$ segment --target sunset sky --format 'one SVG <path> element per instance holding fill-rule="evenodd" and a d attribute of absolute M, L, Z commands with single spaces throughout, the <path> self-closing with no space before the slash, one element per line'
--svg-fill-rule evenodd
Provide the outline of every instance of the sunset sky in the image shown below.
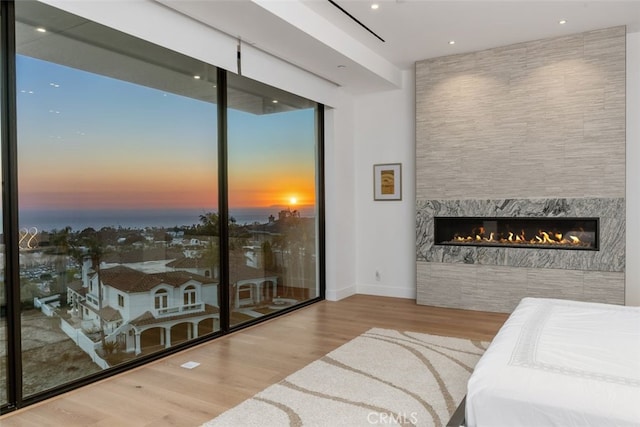
<path fill-rule="evenodd" d="M 217 210 L 217 145 L 216 105 L 100 76 L 35 59 L 18 56 L 18 132 L 19 200 L 21 209 L 78 209 L 197 208 Z M 230 207 L 257 207 L 290 204 L 290 199 L 295 196 L 301 205 L 315 203 L 314 111 L 306 110 L 260 116 L 233 110 L 228 112 Z"/>

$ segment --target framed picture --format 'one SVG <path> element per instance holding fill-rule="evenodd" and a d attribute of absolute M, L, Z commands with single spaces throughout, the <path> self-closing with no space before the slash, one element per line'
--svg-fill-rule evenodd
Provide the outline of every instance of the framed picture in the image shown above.
<path fill-rule="evenodd" d="M 374 200 L 378 201 L 393 200 L 401 200 L 402 196 L 401 173 L 401 163 L 392 163 L 390 164 L 377 164 L 373 166 L 374 176 Z"/>

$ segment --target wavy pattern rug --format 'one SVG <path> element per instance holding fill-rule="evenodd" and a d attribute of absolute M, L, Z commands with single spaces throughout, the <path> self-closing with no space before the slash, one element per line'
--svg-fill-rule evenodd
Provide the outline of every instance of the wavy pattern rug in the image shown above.
<path fill-rule="evenodd" d="M 393 425 L 444 426 L 466 393 L 466 383 L 476 363 L 489 344 L 482 342 L 417 333 L 374 328 L 348 342 L 335 350 L 203 425 L 203 427 L 241 426 L 245 427 L 316 426 L 350 426 Z"/>

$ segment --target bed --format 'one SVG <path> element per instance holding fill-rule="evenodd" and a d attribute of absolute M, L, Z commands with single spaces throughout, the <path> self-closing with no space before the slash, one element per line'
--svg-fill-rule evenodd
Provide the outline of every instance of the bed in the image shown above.
<path fill-rule="evenodd" d="M 467 427 L 534 426 L 586 426 L 603 427 L 640 426 L 640 307 L 632 307 L 541 298 L 525 298 L 519 304 L 500 330 L 479 362 L 469 380 L 466 401 L 466 423 Z"/>

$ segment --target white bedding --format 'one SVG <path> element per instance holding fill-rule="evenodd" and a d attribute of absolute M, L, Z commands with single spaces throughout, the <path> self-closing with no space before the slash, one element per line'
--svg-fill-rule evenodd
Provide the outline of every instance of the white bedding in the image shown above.
<path fill-rule="evenodd" d="M 533 426 L 592 426 L 596 427 L 617 426 L 640 426 L 640 307 L 632 307 L 549 299 L 525 298 L 507 320 L 477 365 L 469 381 L 466 405 L 466 425 L 470 427 Z"/>

